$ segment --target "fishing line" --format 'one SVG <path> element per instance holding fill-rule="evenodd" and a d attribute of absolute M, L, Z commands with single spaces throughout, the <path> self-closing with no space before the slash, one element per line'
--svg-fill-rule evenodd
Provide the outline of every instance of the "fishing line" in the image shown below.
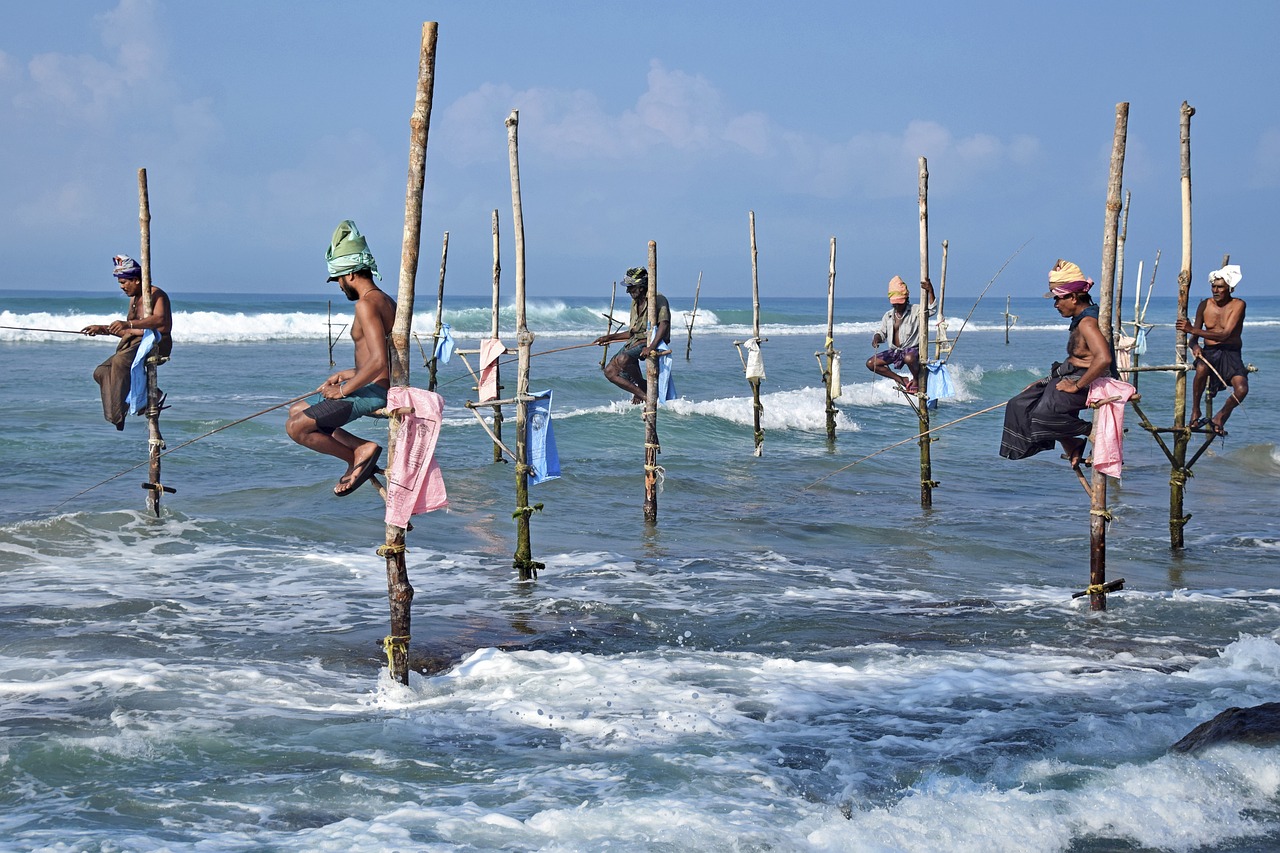
<path fill-rule="evenodd" d="M 805 491 L 823 481 L 854 466 L 899 446 L 924 437 L 932 433 L 973 417 L 990 412 L 1008 405 L 1009 400 L 981 410 L 974 412 L 949 422 L 930 429 L 893 444 L 827 474 L 800 490 Z"/>
<path fill-rule="evenodd" d="M 984 288 L 970 310 L 952 342 L 946 358 L 941 363 L 945 365 L 953 354 L 956 345 L 968 322 L 984 295 L 999 277 L 1003 271 L 1011 262 L 1033 238 L 1029 238 L 1008 258 Z"/>
<path fill-rule="evenodd" d="M 52 329 L 46 328 L 23 327 L 7 325 L 0 325 L 0 328 L 25 331 L 44 332 L 82 335 L 82 331 L 76 330 Z"/>
<path fill-rule="evenodd" d="M 319 392 L 310 391 L 306 393 L 272 406 L 250 415 L 223 425 L 158 454 L 155 458 L 160 458 L 192 444 L 202 439 L 233 426 L 237 425 L 290 404 L 298 402 Z M 69 497 L 53 507 L 48 511 L 53 512 L 68 502 L 141 467 L 150 464 L 151 458 L 143 462 L 122 471 Z"/>

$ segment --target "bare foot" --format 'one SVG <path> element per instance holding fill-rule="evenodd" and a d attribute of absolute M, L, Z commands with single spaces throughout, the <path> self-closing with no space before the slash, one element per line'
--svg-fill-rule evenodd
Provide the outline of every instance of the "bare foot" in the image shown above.
<path fill-rule="evenodd" d="M 643 404 L 647 401 L 642 397 L 633 393 L 632 404 Z"/>
<path fill-rule="evenodd" d="M 348 495 L 373 476 L 377 469 L 377 462 L 382 451 L 381 447 L 374 442 L 367 442 L 356 449 L 353 454 L 353 463 L 347 470 L 334 488 L 335 495 L 340 496 Z"/>

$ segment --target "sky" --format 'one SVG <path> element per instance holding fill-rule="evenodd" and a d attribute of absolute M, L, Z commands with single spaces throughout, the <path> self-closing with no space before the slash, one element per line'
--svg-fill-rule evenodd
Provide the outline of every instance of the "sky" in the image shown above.
<path fill-rule="evenodd" d="M 153 280 L 179 301 L 182 292 L 334 295 L 323 259 L 336 224 L 351 218 L 364 233 L 392 292 L 398 282 L 412 113 L 423 21 L 439 22 L 417 284 L 434 298 L 447 231 L 446 295 L 490 295 L 493 210 L 499 211 L 504 303 L 514 291 L 516 271 L 506 117 L 516 109 L 528 296 L 608 296 L 627 267 L 646 264 L 648 241 L 657 241 L 659 289 L 685 305 L 702 275 L 702 296 L 751 296 L 750 213 L 754 211 L 760 296 L 826 296 L 831 238 L 837 241 L 836 296 L 883 296 L 890 277 L 920 278 L 918 158 L 927 158 L 931 279 L 941 282 L 942 240 L 948 243 L 947 294 L 1039 296 L 1055 258 L 1066 258 L 1100 279 L 1109 170 L 1118 103 L 1130 103 L 1123 188 L 1131 194 L 1124 258 L 1128 285 L 1161 254 L 1155 294 L 1173 295 L 1182 256 L 1180 106 L 1191 103 L 1192 296 L 1208 296 L 1207 275 L 1228 253 L 1244 272 L 1237 295 L 1280 295 L 1280 277 L 1263 272 L 1264 257 L 1280 223 L 1280 2 L 861 2 L 724 0 L 371 2 L 208 0 L 60 0 L 6 5 L 0 36 L 0 188 L 7 210 L 2 289 L 111 290 L 111 256 L 139 253 L 137 169 L 148 170 Z"/>

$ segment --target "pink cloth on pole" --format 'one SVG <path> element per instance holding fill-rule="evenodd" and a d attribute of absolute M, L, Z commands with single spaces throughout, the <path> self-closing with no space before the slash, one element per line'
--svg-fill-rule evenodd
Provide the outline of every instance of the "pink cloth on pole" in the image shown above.
<path fill-rule="evenodd" d="M 388 389 L 387 410 L 411 408 L 411 412 L 402 417 L 393 459 L 387 474 L 389 489 L 384 523 L 404 528 L 411 516 L 444 508 L 448 502 L 440 466 L 434 456 L 445 401 L 438 393 L 422 389 L 397 386 Z"/>
<path fill-rule="evenodd" d="M 1087 400 L 1090 405 L 1111 398 L 1119 398 L 1098 406 L 1094 411 L 1091 439 L 1093 443 L 1092 464 L 1094 468 L 1114 479 L 1120 479 L 1123 459 L 1123 424 L 1125 404 L 1136 392 L 1134 386 L 1124 381 L 1103 377 L 1092 382 L 1089 387 Z"/>
<path fill-rule="evenodd" d="M 497 338 L 482 340 L 480 346 L 480 366 L 481 370 L 478 391 L 478 402 L 484 402 L 498 398 L 498 378 L 497 364 L 498 360 L 506 351 L 505 345 Z"/>

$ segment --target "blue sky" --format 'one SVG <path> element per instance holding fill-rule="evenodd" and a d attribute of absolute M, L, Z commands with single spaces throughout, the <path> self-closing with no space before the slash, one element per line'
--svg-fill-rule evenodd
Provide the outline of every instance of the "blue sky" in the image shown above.
<path fill-rule="evenodd" d="M 1131 103 L 1124 187 L 1133 193 L 1125 260 L 1130 278 L 1162 250 L 1157 294 L 1173 294 L 1180 260 L 1179 106 L 1192 103 L 1193 297 L 1209 295 L 1205 275 L 1228 251 L 1245 272 L 1238 294 L 1280 294 L 1280 278 L 1262 270 L 1274 241 L 1280 197 L 1280 2 L 751 2 L 327 2 L 62 0 L 7 5 L 0 37 L 1 183 L 7 203 L 4 288 L 111 289 L 109 257 L 138 249 L 136 169 L 149 170 L 154 280 L 170 290 L 330 294 L 322 257 L 335 224 L 350 217 L 363 229 L 392 290 L 398 274 L 411 113 L 422 21 L 439 21 L 435 94 L 428 153 L 419 288 L 434 295 L 443 233 L 449 231 L 448 293 L 489 294 L 492 210 L 501 215 L 505 295 L 515 287 L 505 117 L 518 108 L 529 294 L 535 296 L 608 294 L 627 266 L 644 263 L 648 240 L 658 242 L 660 286 L 671 297 L 690 297 L 700 271 L 706 297 L 750 294 L 749 210 L 756 211 L 761 296 L 825 296 L 829 238 L 838 238 L 838 296 L 880 296 L 891 275 L 918 276 L 917 157 L 929 158 L 932 278 L 938 283 L 942 239 L 949 240 L 948 294 L 976 296 L 1017 247 L 1029 242 L 992 288 L 992 294 L 1038 295 L 1057 256 L 1099 277 L 1108 166 L 1117 102 Z"/>

